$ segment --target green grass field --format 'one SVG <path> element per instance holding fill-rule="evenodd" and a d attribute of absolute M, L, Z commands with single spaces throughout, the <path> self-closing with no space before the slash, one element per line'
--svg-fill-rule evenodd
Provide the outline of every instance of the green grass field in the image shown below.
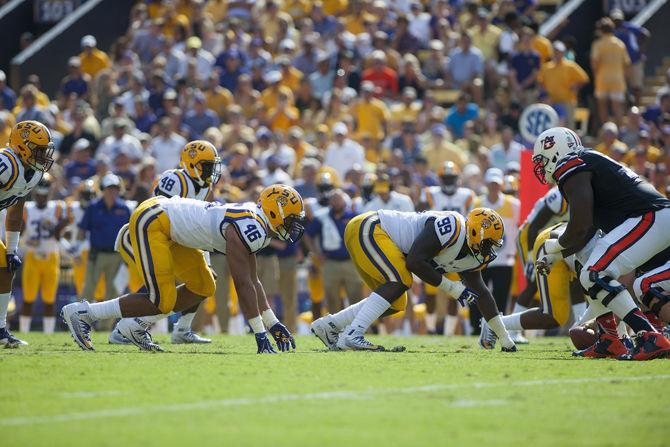
<path fill-rule="evenodd" d="M 316 338 L 299 337 L 297 353 L 268 356 L 256 356 L 254 338 L 221 336 L 208 346 L 172 346 L 165 335 L 156 337 L 170 352 L 154 354 L 140 352 L 133 347 L 108 346 L 104 333 L 94 336 L 97 352 L 81 352 L 67 334 L 60 333 L 50 338 L 35 333 L 24 337 L 32 344 L 20 350 L 0 350 L 2 418 L 0 422 L 0 446 L 210 446 L 358 446 L 362 445 L 455 446 L 666 446 L 670 428 L 667 418 L 670 378 L 666 359 L 642 363 L 572 359 L 567 338 L 535 339 L 516 354 L 479 351 L 473 338 L 446 338 L 436 337 L 390 338 L 370 337 L 388 344 L 406 344 L 406 353 L 325 352 Z"/>

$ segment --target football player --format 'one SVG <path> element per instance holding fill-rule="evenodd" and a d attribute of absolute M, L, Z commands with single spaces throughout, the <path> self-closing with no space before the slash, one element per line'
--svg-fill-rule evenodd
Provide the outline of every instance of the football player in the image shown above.
<path fill-rule="evenodd" d="M 424 188 L 421 193 L 419 206 L 419 210 L 448 211 L 454 211 L 465 216 L 471 210 L 475 196 L 475 192 L 469 188 L 462 187 L 460 179 L 461 173 L 460 168 L 453 161 L 446 161 L 439 171 L 440 186 L 429 186 Z M 436 296 L 439 289 L 425 282 L 424 287 L 426 311 L 425 322 L 428 333 L 435 333 L 437 321 L 436 306 Z M 458 309 L 456 301 L 449 300 L 447 306 L 447 315 L 445 316 L 444 335 L 454 335 L 458 321 Z M 447 278 L 454 281 L 459 279 L 457 273 L 450 273 Z"/>
<path fill-rule="evenodd" d="M 642 271 L 633 284 L 633 290 L 637 298 L 648 310 L 645 314 L 656 329 L 660 331 L 667 323 L 670 323 L 670 249 L 666 249 L 648 263 L 648 271 Z M 666 338 L 669 332 L 666 330 Z M 645 264 L 645 268 L 640 270 L 647 270 Z"/>
<path fill-rule="evenodd" d="M 50 132 L 46 126 L 36 121 L 21 121 L 12 127 L 8 147 L 0 149 L 0 209 L 7 209 L 5 224 L 6 228 L 6 244 L 0 241 L 0 344 L 11 349 L 27 343 L 13 336 L 7 328 L 6 316 L 11 294 L 11 287 L 14 274 L 20 267 L 22 262 L 17 253 L 21 227 L 23 222 L 23 211 L 25 198 L 41 179 L 43 174 L 49 170 L 53 163 L 54 146 Z"/>
<path fill-rule="evenodd" d="M 414 212 L 414 204 L 409 196 L 395 191 L 389 174 L 380 174 L 375 181 L 373 191 L 374 195 L 370 201 L 365 205 L 363 211 L 375 211 L 381 209 L 387 209 L 405 212 Z"/>
<path fill-rule="evenodd" d="M 59 242 L 62 231 L 69 223 L 65 209 L 65 205 L 62 201 L 49 200 L 51 191 L 52 181 L 50 174 L 45 173 L 40 181 L 33 190 L 31 195 L 34 201 L 26 202 L 24 209 L 24 226 L 25 256 L 21 278 L 24 298 L 20 313 L 19 322 L 20 332 L 29 332 L 31 324 L 33 310 L 32 306 L 39 291 L 43 304 L 43 333 L 54 333 L 55 319 L 54 305 L 58 286 L 60 269 Z"/>
<path fill-rule="evenodd" d="M 191 198 L 204 201 L 210 198 L 212 187 L 217 184 L 221 174 L 222 164 L 215 146 L 209 142 L 202 140 L 196 140 L 186 144 L 180 155 L 180 168 L 166 171 L 158 179 L 154 193 L 155 196 Z M 171 338 L 172 344 L 193 343 L 211 343 L 211 339 L 201 337 L 192 330 L 191 325 L 198 307 L 199 303 L 192 308 L 183 310 L 181 316 L 174 326 Z M 118 232 L 116 248 L 128 266 L 132 266 L 133 253 L 127 224 Z M 109 342 L 113 344 L 127 344 L 131 341 L 122 336 L 118 328 L 119 322 L 109 336 Z M 136 292 L 141 285 L 136 288 L 130 287 L 131 291 Z M 137 271 L 131 267 L 130 272 Z M 209 264 L 208 253 L 206 255 Z"/>
<path fill-rule="evenodd" d="M 61 313 L 76 343 L 84 350 L 94 350 L 90 335 L 93 322 L 104 319 L 124 318 L 118 328 L 123 335 L 143 350 L 157 351 L 161 349 L 152 339 L 148 329 L 149 324 L 165 317 L 168 313 L 188 309 L 214 294 L 215 284 L 212 272 L 206 262 L 203 251 L 225 253 L 241 308 L 255 335 L 258 353 L 275 353 L 265 331 L 268 327 L 279 349 L 285 351 L 295 348 L 295 341 L 284 325 L 280 323 L 268 305 L 264 290 L 257 276 L 255 253 L 269 245 L 271 236 L 284 241 L 297 242 L 304 230 L 304 205 L 301 197 L 292 187 L 276 184 L 262 190 L 258 203 L 232 204 L 218 204 L 190 199 L 157 197 L 146 200 L 131 215 L 129 229 L 134 264 L 142 276 L 147 292 L 132 293 L 108 301 L 91 304 L 85 301 L 70 304 L 64 307 Z"/>
<path fill-rule="evenodd" d="M 475 208 L 465 217 L 455 212 L 438 212 L 408 213 L 384 210 L 362 214 L 351 220 L 345 229 L 345 242 L 361 278 L 373 291 L 367 298 L 333 315 L 328 315 L 312 323 L 312 331 L 328 348 L 342 350 L 383 350 L 383 347 L 367 341 L 364 336 L 366 330 L 379 317 L 403 311 L 407 303 L 407 290 L 411 287 L 414 274 L 424 281 L 439 288 L 462 303 L 476 303 L 496 334 L 486 339 L 480 336 L 480 345 L 487 350 L 495 346 L 496 336 L 501 338 L 503 351 L 517 351 L 501 320 L 494 299 L 481 278 L 481 269 L 494 259 L 496 247 L 501 247 L 505 229 L 501 217 L 490 209 Z M 454 281 L 443 275 L 447 272 L 458 272 L 462 282 Z"/>
<path fill-rule="evenodd" d="M 634 346 L 630 353 L 620 355 L 622 359 L 643 360 L 670 355 L 670 342 L 657 332 L 635 303 L 631 295 L 617 278 L 633 271 L 670 245 L 670 201 L 634 172 L 599 152 L 583 147 L 578 136 L 570 129 L 558 127 L 542 132 L 535 143 L 533 155 L 534 171 L 540 181 L 556 183 L 572 210 L 566 229 L 558 238 L 547 239 L 542 246 L 547 255 L 539 261 L 548 267 L 555 261 L 573 254 L 583 261 L 579 275 L 580 283 L 590 296 L 590 306 L 601 310 L 601 320 L 613 321 L 610 312 L 623 320 L 636 334 Z M 627 351 L 619 338 L 606 331 L 601 331 L 597 342 L 581 354 L 586 355 L 588 351 L 615 354 Z M 595 235 L 599 229 L 606 235 L 600 238 Z"/>

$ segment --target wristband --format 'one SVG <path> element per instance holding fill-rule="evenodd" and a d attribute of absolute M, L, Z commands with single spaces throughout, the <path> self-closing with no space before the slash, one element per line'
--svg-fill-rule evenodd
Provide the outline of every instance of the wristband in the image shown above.
<path fill-rule="evenodd" d="M 263 333 L 266 331 L 262 319 L 260 315 L 258 315 L 248 321 L 250 326 L 251 326 L 252 331 L 256 334 Z"/>
<path fill-rule="evenodd" d="M 9 253 L 16 253 L 18 249 L 18 245 L 20 236 L 20 232 L 16 231 L 6 231 L 6 251 Z"/>
<path fill-rule="evenodd" d="M 565 247 L 562 246 L 559 241 L 557 237 L 556 239 L 547 239 L 544 243 L 544 247 L 547 253 L 549 254 L 553 254 L 561 252 Z"/>
<path fill-rule="evenodd" d="M 465 289 L 465 286 L 459 282 L 452 281 L 446 278 L 447 277 L 442 277 L 442 280 L 438 287 L 440 289 L 444 291 L 452 297 L 452 298 L 458 299 Z"/>
<path fill-rule="evenodd" d="M 278 318 L 277 318 L 272 310 L 273 309 L 268 308 L 261 313 L 263 323 L 265 327 L 270 328 L 274 326 L 275 324 L 279 322 Z"/>

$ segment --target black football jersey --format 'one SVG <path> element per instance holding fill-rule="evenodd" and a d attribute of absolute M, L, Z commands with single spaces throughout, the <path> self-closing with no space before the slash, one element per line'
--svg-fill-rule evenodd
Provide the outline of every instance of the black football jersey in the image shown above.
<path fill-rule="evenodd" d="M 566 180 L 578 172 L 588 171 L 592 173 L 591 185 L 593 189 L 594 199 L 594 225 L 607 233 L 619 225 L 628 218 L 642 215 L 648 212 L 670 207 L 670 200 L 663 196 L 650 184 L 627 167 L 594 150 L 588 149 L 583 149 L 567 155 L 558 162 L 553 177 L 564 197 L 569 200 L 562 189 Z M 571 213 L 580 211 L 571 207 Z"/>

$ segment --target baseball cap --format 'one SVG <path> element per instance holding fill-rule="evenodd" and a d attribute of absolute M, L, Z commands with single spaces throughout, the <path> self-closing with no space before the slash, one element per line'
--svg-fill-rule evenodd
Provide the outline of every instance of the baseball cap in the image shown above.
<path fill-rule="evenodd" d="M 202 42 L 200 38 L 196 36 L 190 36 L 186 41 L 186 47 L 189 49 L 197 49 L 201 48 L 202 44 Z"/>
<path fill-rule="evenodd" d="M 68 61 L 68 66 L 73 67 L 80 67 L 81 65 L 81 61 L 79 57 L 75 56 L 71 57 L 70 57 Z"/>
<path fill-rule="evenodd" d="M 347 135 L 348 133 L 348 129 L 346 125 L 342 122 L 338 122 L 333 125 L 333 133 L 336 135 Z"/>
<path fill-rule="evenodd" d="M 276 70 L 271 70 L 273 71 L 270 71 L 264 75 L 264 81 L 269 84 L 273 84 L 281 81 L 282 80 L 282 76 L 281 72 Z"/>
<path fill-rule="evenodd" d="M 624 16 L 625 17 L 623 12 L 621 9 L 615 8 L 617 9 L 613 9 L 610 13 L 610 18 L 613 20 L 624 20 Z"/>
<path fill-rule="evenodd" d="M 556 51 L 561 52 L 565 52 L 566 50 L 565 44 L 562 41 L 558 40 L 553 43 L 553 47 Z"/>
<path fill-rule="evenodd" d="M 361 84 L 361 90 L 365 92 L 373 92 L 375 88 L 374 83 L 373 83 L 370 81 L 363 81 Z"/>
<path fill-rule="evenodd" d="M 78 138 L 80 139 L 76 140 L 72 147 L 72 152 L 76 152 L 87 149 L 91 146 L 90 141 L 84 138 Z"/>
<path fill-rule="evenodd" d="M 605 132 L 611 132 L 617 134 L 618 134 L 618 129 L 617 125 L 613 122 L 610 121 L 605 123 L 602 126 L 602 131 Z"/>
<path fill-rule="evenodd" d="M 503 171 L 498 168 L 489 168 L 486 172 L 484 178 L 485 183 L 496 183 L 502 186 L 503 182 Z"/>
<path fill-rule="evenodd" d="M 97 44 L 96 38 L 94 36 L 90 35 L 86 35 L 81 38 L 81 47 L 95 47 Z"/>
<path fill-rule="evenodd" d="M 101 183 L 101 189 L 105 189 L 109 187 L 119 187 L 119 189 L 121 185 L 121 181 L 119 177 L 113 174 L 108 173 L 102 178 Z"/>

